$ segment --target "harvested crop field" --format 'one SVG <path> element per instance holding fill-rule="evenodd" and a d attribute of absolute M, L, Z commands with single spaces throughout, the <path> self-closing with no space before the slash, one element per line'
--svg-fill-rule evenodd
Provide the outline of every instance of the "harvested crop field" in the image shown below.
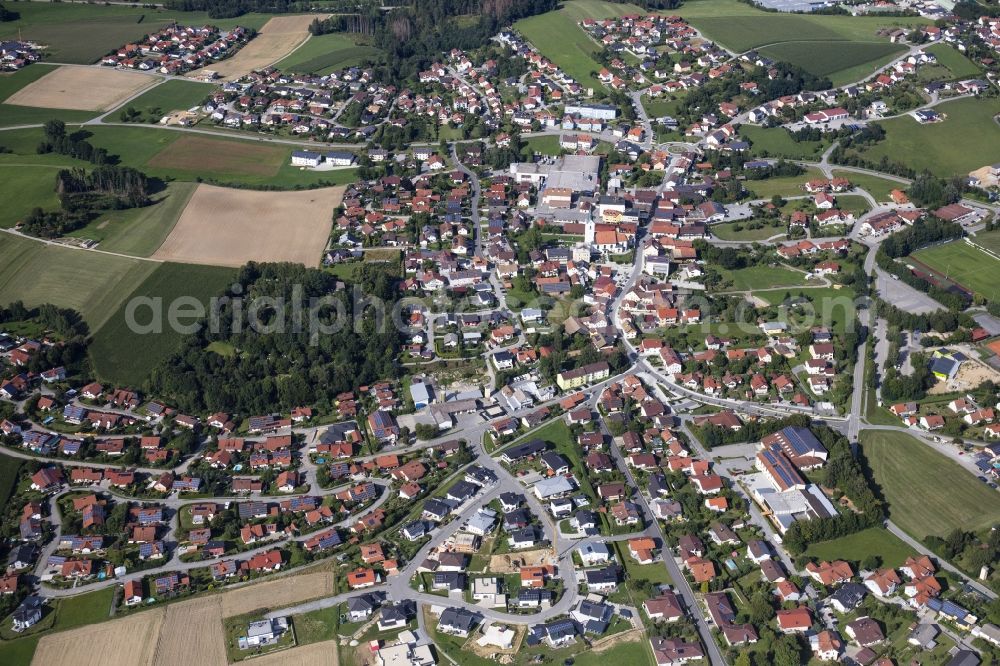
<path fill-rule="evenodd" d="M 293 648 L 254 658 L 251 663 L 256 666 L 338 666 L 338 640 L 330 640 Z"/>
<path fill-rule="evenodd" d="M 263 192 L 225 188 L 201 184 L 182 213 L 180 219 L 153 257 L 158 260 L 237 267 L 251 261 L 288 261 L 318 267 L 330 233 L 332 211 L 341 201 L 345 187 L 337 187 L 289 192 Z"/>
<path fill-rule="evenodd" d="M 149 664 L 157 647 L 157 639 L 166 613 L 165 609 L 156 609 L 136 614 L 118 621 L 84 627 L 43 637 L 39 643 L 31 663 L 35 666 L 132 666 Z M 189 624 L 185 624 L 184 632 L 185 638 L 194 628 Z M 196 659 L 193 663 L 208 664 L 202 659 Z M 169 661 L 173 664 L 185 662 Z M 222 666 L 226 663 L 223 657 Z"/>
<path fill-rule="evenodd" d="M 212 139 L 213 138 L 184 136 L 172 142 L 147 161 L 147 165 L 153 167 L 186 171 L 190 170 L 202 172 L 257 176 L 275 176 L 286 159 L 287 151 L 276 146 L 259 145 L 249 142 Z"/>
<path fill-rule="evenodd" d="M 155 84 L 159 79 L 134 72 L 119 71 L 105 68 L 76 66 L 62 66 L 19 90 L 5 100 L 5 104 L 33 107 L 96 111 L 108 110 L 142 90 Z"/>
<path fill-rule="evenodd" d="M 278 580 L 249 586 L 226 592 L 222 597 L 222 617 L 229 617 L 245 614 L 264 607 L 275 609 L 320 597 L 332 595 L 334 591 L 334 575 L 330 572 L 318 572 L 293 576 Z"/>
<path fill-rule="evenodd" d="M 262 69 L 284 58 L 302 44 L 309 36 L 308 26 L 317 18 L 324 19 L 324 15 L 309 14 L 309 15 L 274 17 L 269 20 L 252 40 L 231 58 L 209 65 L 206 69 L 214 71 L 221 80 L 234 80 L 254 70 Z M 205 70 L 197 70 L 188 75 L 195 78 L 204 76 Z"/>
<path fill-rule="evenodd" d="M 153 666 L 173 666 L 177 664 L 200 664 L 206 666 L 225 666 L 227 662 L 222 625 L 222 599 L 225 595 L 216 595 L 173 604 L 167 608 L 165 620 L 156 645 L 155 658 L 151 661 L 132 661 L 136 665 L 149 663 Z"/>

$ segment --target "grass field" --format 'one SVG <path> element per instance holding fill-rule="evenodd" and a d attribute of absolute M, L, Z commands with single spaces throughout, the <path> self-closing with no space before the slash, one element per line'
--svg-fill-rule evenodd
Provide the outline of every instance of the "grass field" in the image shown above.
<path fill-rule="evenodd" d="M 99 241 L 99 249 L 141 257 L 148 257 L 154 253 L 171 231 L 197 187 L 195 183 L 175 181 L 167 184 L 164 191 L 153 195 L 153 204 L 145 207 L 122 210 L 108 211 L 85 227 L 68 235 Z"/>
<path fill-rule="evenodd" d="M 143 335 L 130 330 L 126 320 L 126 304 L 135 297 L 161 298 L 165 310 L 175 298 L 193 296 L 207 307 L 210 298 L 222 293 L 235 276 L 235 270 L 218 267 L 165 263 L 157 266 L 155 270 L 125 298 L 121 305 L 95 334 L 90 348 L 92 362 L 100 380 L 120 385 L 138 387 L 154 367 L 178 348 L 184 335 L 165 326 L 163 333 Z M 148 310 L 140 309 L 135 316 L 143 324 L 148 321 Z"/>
<path fill-rule="evenodd" d="M 854 291 L 845 288 L 837 289 L 830 287 L 813 287 L 815 288 L 778 290 L 754 293 L 753 295 L 772 305 L 780 305 L 788 298 L 793 300 L 806 299 L 811 304 L 811 308 L 815 315 L 815 320 L 808 321 L 810 314 L 807 309 L 806 314 L 807 321 L 799 322 L 804 326 L 809 327 L 817 325 L 829 327 L 841 334 L 846 328 L 847 322 L 853 320 L 856 315 L 856 307 L 854 301 Z"/>
<path fill-rule="evenodd" d="M 149 175 L 167 179 L 190 181 L 209 179 L 224 184 L 292 188 L 298 186 L 313 186 L 321 183 L 340 184 L 354 181 L 356 169 L 344 169 L 325 172 L 301 170 L 290 165 L 290 156 L 294 146 L 264 143 L 251 138 L 197 136 L 151 126 L 131 127 L 88 127 L 90 142 L 120 156 L 122 163 L 142 170 Z"/>
<path fill-rule="evenodd" d="M 887 63 L 906 50 L 900 45 L 884 42 L 803 41 L 789 41 L 761 48 L 760 53 L 776 60 L 790 62 L 817 76 L 828 76 L 835 87 L 860 80 L 871 74 L 873 69 Z"/>
<path fill-rule="evenodd" d="M 17 477 L 22 461 L 18 459 L 7 456 L 0 456 L 0 505 L 5 504 L 10 497 L 15 487 Z"/>
<path fill-rule="evenodd" d="M 131 101 L 128 105 L 156 120 L 170 111 L 185 110 L 200 105 L 217 87 L 211 84 L 176 78 L 164 82 Z M 116 117 L 109 120 L 117 120 Z"/>
<path fill-rule="evenodd" d="M 378 49 L 365 43 L 362 39 L 351 35 L 340 33 L 329 34 L 311 37 L 300 47 L 275 65 L 279 70 L 323 75 L 342 68 L 358 65 L 364 60 L 378 54 Z"/>
<path fill-rule="evenodd" d="M 875 198 L 877 202 L 890 201 L 890 192 L 894 189 L 900 189 L 905 191 L 907 187 L 905 184 L 896 182 L 875 176 L 871 175 L 833 169 L 833 176 L 847 178 L 854 186 L 859 187 L 865 190 Z"/>
<path fill-rule="evenodd" d="M 93 331 L 99 329 L 118 307 L 124 297 L 128 293 L 157 267 L 152 262 L 60 247 L 0 233 L 0 302 L 7 303 L 21 299 L 28 306 L 49 303 L 78 310 Z"/>
<path fill-rule="evenodd" d="M 821 141 L 806 141 L 796 142 L 783 127 L 768 128 L 746 125 L 740 128 L 740 132 L 753 146 L 755 154 L 766 156 L 783 157 L 807 160 L 819 158 L 828 143 Z"/>
<path fill-rule="evenodd" d="M 713 224 L 710 229 L 713 235 L 723 240 L 740 241 L 759 241 L 764 240 L 776 235 L 784 234 L 786 230 L 786 226 L 782 224 L 778 226 L 772 226 L 766 223 L 758 229 L 749 229 L 746 222 L 740 223 L 734 223 Z M 736 224 L 742 225 L 743 229 L 739 231 L 735 231 Z"/>
<path fill-rule="evenodd" d="M 9 228 L 22 221 L 34 207 L 53 208 L 59 206 L 59 199 L 55 191 L 55 181 L 57 173 L 62 166 L 57 164 L 39 164 L 38 160 L 30 159 L 22 160 L 13 155 L 0 155 L 0 198 L 5 203 L 0 209 L 0 227 Z"/>
<path fill-rule="evenodd" d="M 590 73 L 600 71 L 601 67 L 592 56 L 601 48 L 579 27 L 578 22 L 586 18 L 600 18 L 617 16 L 631 13 L 642 14 L 643 10 L 634 5 L 605 2 L 598 0 L 573 0 L 564 4 L 559 10 L 523 19 L 515 23 L 515 28 L 539 49 L 542 54 L 554 62 L 583 86 L 594 88 L 595 92 L 605 92 L 605 87 Z"/>
<path fill-rule="evenodd" d="M 184 172 L 202 168 L 238 176 L 275 176 L 286 158 L 286 151 L 279 146 L 261 145 L 245 141 L 221 141 L 211 138 L 199 136 L 183 136 L 168 145 L 147 162 L 148 166 L 168 172 L 173 171 Z"/>
<path fill-rule="evenodd" d="M 558 136 L 547 135 L 543 136 L 530 137 L 525 140 L 524 152 L 529 156 L 535 152 L 545 155 L 559 155 L 561 151 Z"/>
<path fill-rule="evenodd" d="M 21 2 L 10 8 L 21 15 L 18 20 L 0 24 L 0 39 L 18 39 L 32 40 L 44 45 L 47 58 L 54 61 L 81 64 L 93 63 L 106 53 L 128 42 L 136 40 L 175 21 L 183 25 L 198 25 L 210 24 L 225 28 L 240 25 L 259 29 L 269 17 L 259 14 L 246 14 L 237 18 L 225 19 L 209 19 L 207 12 L 187 12 L 138 6 L 58 3 L 35 3 Z"/>
<path fill-rule="evenodd" d="M 978 66 L 955 48 L 947 44 L 941 43 L 930 45 L 925 51 L 935 56 L 939 65 L 948 69 L 953 77 L 957 79 L 961 79 L 979 76 L 982 72 L 979 66 Z"/>
<path fill-rule="evenodd" d="M 909 26 L 928 23 L 927 19 L 868 16 L 862 17 L 819 15 L 795 15 L 764 12 L 736 0 L 691 0 L 672 12 L 682 16 L 709 38 L 736 52 L 759 48 L 765 54 L 788 61 L 816 74 L 830 76 L 835 85 L 859 79 L 874 67 L 887 61 L 892 51 L 902 50 L 875 34 L 880 27 Z M 773 52 L 768 46 L 791 43 L 788 47 Z M 874 48 L 871 43 L 883 48 Z"/>
<path fill-rule="evenodd" d="M 754 291 L 764 289 L 801 286 L 805 284 L 805 275 L 800 272 L 777 266 L 758 265 L 736 270 L 719 269 L 724 281 L 728 280 L 732 283 L 725 287 L 724 291 Z"/>
<path fill-rule="evenodd" d="M 339 625 L 340 605 L 291 616 L 292 622 L 294 628 L 297 644 L 302 645 L 335 639 Z"/>
<path fill-rule="evenodd" d="M 769 199 L 776 195 L 784 197 L 807 195 L 804 185 L 810 180 L 822 178 L 822 172 L 817 168 L 808 168 L 804 174 L 794 176 L 774 177 L 762 180 L 747 180 L 744 184 L 746 188 L 752 190 L 757 198 Z"/>
<path fill-rule="evenodd" d="M 69 122 L 80 122 L 93 118 L 97 113 L 90 111 L 62 110 L 40 108 L 0 103 L 0 128 L 27 124 L 33 124 L 42 123 L 51 119 L 59 119 Z M 21 89 L 55 70 L 55 66 L 37 63 L 14 72 L 0 74 L 0 102 L 7 99 Z"/>
<path fill-rule="evenodd" d="M 950 279 L 988 299 L 995 300 L 1000 282 L 1000 261 L 960 239 L 954 241 L 917 251 L 913 256 Z"/>
<path fill-rule="evenodd" d="M 860 438 L 863 450 L 876 482 L 889 505 L 890 519 L 915 537 L 922 538 L 931 535 L 944 536 L 954 529 L 976 530 L 995 525 L 1000 519 L 1000 494 L 978 481 L 974 475 L 949 458 L 905 433 L 888 431 L 862 431 Z"/>
<path fill-rule="evenodd" d="M 764 12 L 737 0 L 691 0 L 673 12 L 685 18 L 708 37 L 721 43 L 732 50 L 740 52 L 770 44 L 803 41 L 837 41 L 878 42 L 887 40 L 876 36 L 877 30 L 882 27 L 923 25 L 931 21 L 917 17 L 907 18 L 873 16 L 861 17 L 825 15 L 796 15 Z"/>
<path fill-rule="evenodd" d="M 864 158 L 876 162 L 885 157 L 919 171 L 927 170 L 940 177 L 964 175 L 975 169 L 994 163 L 1000 152 L 1000 132 L 993 118 L 1000 110 L 1000 100 L 994 99 L 966 98 L 938 105 L 935 110 L 947 116 L 943 122 L 920 126 L 910 115 L 881 122 L 886 131 L 886 139 L 863 151 Z"/>
<path fill-rule="evenodd" d="M 832 560 L 840 558 L 853 562 L 860 562 L 870 555 L 879 556 L 882 566 L 897 568 L 910 556 L 916 554 L 914 550 L 893 534 L 882 528 L 870 528 L 844 537 L 812 544 L 805 550 L 805 555 L 822 560 Z"/>

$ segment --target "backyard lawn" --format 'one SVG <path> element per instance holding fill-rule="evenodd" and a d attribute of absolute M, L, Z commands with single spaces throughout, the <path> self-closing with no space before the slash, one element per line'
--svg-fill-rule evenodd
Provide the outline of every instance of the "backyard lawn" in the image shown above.
<path fill-rule="evenodd" d="M 890 200 L 890 192 L 895 189 L 905 190 L 908 185 L 901 183 L 889 180 L 872 175 L 833 169 L 833 176 L 846 178 L 856 187 L 863 189 L 873 196 L 877 202 L 884 202 Z"/>
<path fill-rule="evenodd" d="M 907 532 L 920 539 L 932 535 L 943 537 L 954 529 L 977 530 L 989 527 L 1000 521 L 1000 494 L 978 481 L 974 475 L 954 461 L 906 433 L 889 431 L 862 431 L 860 438 L 863 451 L 881 493 L 888 503 L 890 519 Z"/>

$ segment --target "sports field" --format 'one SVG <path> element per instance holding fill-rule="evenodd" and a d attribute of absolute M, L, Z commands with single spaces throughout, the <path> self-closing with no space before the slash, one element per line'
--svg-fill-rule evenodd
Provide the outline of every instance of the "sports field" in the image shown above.
<path fill-rule="evenodd" d="M 58 118 L 67 122 L 81 122 L 94 117 L 96 113 L 87 111 L 69 110 L 54 110 L 0 103 L 0 128 L 25 124 L 35 124 Z M 26 86 L 56 70 L 57 66 L 36 63 L 15 72 L 0 73 L 0 100 L 5 100 Z M 3 145 L 3 137 L 0 137 L 0 145 Z"/>
<path fill-rule="evenodd" d="M 118 307 L 124 297 L 129 293 L 156 268 L 156 263 L 147 261 L 61 247 L 0 232 L 0 302 L 7 303 L 21 299 L 28 306 L 49 303 L 78 310 L 93 331 L 98 329 Z"/>
<path fill-rule="evenodd" d="M 364 59 L 372 57 L 378 53 L 378 49 L 363 42 L 363 38 L 357 36 L 339 33 L 331 33 L 326 35 L 312 36 L 296 50 L 275 65 L 279 70 L 324 75 L 338 69 L 359 65 Z"/>
<path fill-rule="evenodd" d="M 978 232 L 972 239 L 975 243 L 995 253 L 1000 254 L 1000 230 L 997 230 L 989 232 Z"/>
<path fill-rule="evenodd" d="M 197 189 L 171 233 L 153 256 L 164 261 L 238 267 L 249 261 L 288 261 L 317 267 L 330 234 L 332 212 L 342 199 L 344 187 L 286 192 L 263 192 L 225 188 L 202 184 Z"/>
<path fill-rule="evenodd" d="M 554 62 L 569 75 L 586 87 L 592 87 L 598 92 L 604 92 L 606 88 L 590 73 L 600 70 L 601 66 L 592 57 L 601 48 L 579 27 L 578 22 L 586 18 L 603 18 L 633 13 L 640 14 L 645 12 L 635 5 L 604 2 L 597 0 L 573 0 L 563 4 L 558 10 L 520 20 L 515 23 L 515 28 L 545 56 Z"/>
<path fill-rule="evenodd" d="M 234 80 L 252 71 L 264 68 L 273 64 L 291 53 L 309 37 L 308 26 L 317 18 L 323 19 L 326 15 L 316 14 L 272 17 L 259 31 L 256 36 L 232 57 L 217 63 L 212 63 L 205 68 L 188 73 L 188 77 L 199 77 L 204 75 L 205 70 L 214 71 L 222 81 Z"/>
<path fill-rule="evenodd" d="M 1000 152 L 1000 129 L 993 117 L 1000 112 L 1000 100 L 993 98 L 965 98 L 937 105 L 934 110 L 946 115 L 946 120 L 937 123 L 922 125 L 909 115 L 880 122 L 886 131 L 886 139 L 862 151 L 862 155 L 870 161 L 877 162 L 884 157 L 903 164 L 917 171 L 927 170 L 940 177 L 964 175 L 985 165 L 995 163 Z"/>
<path fill-rule="evenodd" d="M 792 63 L 817 76 L 828 76 L 835 87 L 862 80 L 871 75 L 873 69 L 885 64 L 904 52 L 905 48 L 900 45 L 887 42 L 849 42 L 845 45 L 845 41 L 789 41 L 760 48 L 758 52 L 774 59 Z"/>
<path fill-rule="evenodd" d="M 881 493 L 888 502 L 891 520 L 913 536 L 923 538 L 930 535 L 945 536 L 954 529 L 976 530 L 995 525 L 1000 519 L 1000 494 L 978 481 L 973 474 L 943 454 L 933 450 L 932 446 L 922 443 L 905 433 L 889 431 L 862 431 L 860 438 L 863 450 Z"/>
<path fill-rule="evenodd" d="M 75 66 L 62 66 L 51 71 L 41 78 L 23 87 L 5 100 L 3 104 L 34 107 L 92 111 L 106 111 L 116 106 L 121 102 L 144 89 L 158 82 L 157 78 L 135 72 L 103 68 Z"/>
<path fill-rule="evenodd" d="M 953 77 L 957 79 L 976 77 L 980 76 L 983 70 L 967 57 L 955 48 L 947 44 L 941 43 L 937 43 L 928 47 L 926 51 L 936 57 L 938 65 L 942 66 L 948 69 Z"/>
<path fill-rule="evenodd" d="M 1000 261 L 961 239 L 917 251 L 912 256 L 953 281 L 987 299 L 996 300 L 1000 286 Z"/>

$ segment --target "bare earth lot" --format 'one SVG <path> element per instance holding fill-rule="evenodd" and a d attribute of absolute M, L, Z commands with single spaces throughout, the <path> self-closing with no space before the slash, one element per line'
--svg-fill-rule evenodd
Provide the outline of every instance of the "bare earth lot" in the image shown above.
<path fill-rule="evenodd" d="M 260 30 L 254 38 L 234 56 L 221 62 L 210 65 L 205 69 L 213 71 L 223 80 L 234 80 L 252 71 L 264 68 L 284 58 L 309 37 L 308 27 L 315 18 L 325 19 L 325 15 L 306 15 L 271 18 Z M 205 70 L 196 70 L 188 75 L 194 78 L 204 77 Z"/>
<path fill-rule="evenodd" d="M 254 658 L 251 663 L 255 666 L 338 666 L 338 640 L 331 640 L 294 648 Z"/>
<path fill-rule="evenodd" d="M 557 559 L 552 548 L 536 550 L 496 555 L 492 555 L 488 571 L 496 573 L 517 573 L 521 566 L 536 566 L 548 564 L 556 564 Z"/>
<path fill-rule="evenodd" d="M 150 664 L 166 611 L 160 608 L 130 616 L 122 620 L 84 627 L 43 637 L 39 643 L 32 661 L 32 666 L 132 666 Z M 189 624 L 184 633 L 198 632 L 197 624 Z M 173 661 L 169 663 L 189 663 L 210 664 L 202 658 L 192 662 Z M 223 653 L 222 666 L 227 662 Z"/>
<path fill-rule="evenodd" d="M 313 267 L 318 266 L 331 229 L 331 212 L 341 201 L 345 187 L 338 187 L 292 192 L 261 192 L 226 188 L 200 184 L 172 231 L 154 255 L 154 259 L 187 263 L 238 267 L 249 261 L 270 262 L 289 261 Z"/>
<path fill-rule="evenodd" d="M 298 575 L 233 590 L 222 595 L 222 617 L 230 617 L 247 613 L 265 607 L 275 609 L 315 598 L 333 595 L 334 578 L 332 572 L 318 572 L 309 574 Z"/>
<path fill-rule="evenodd" d="M 100 67 L 62 66 L 19 90 L 5 100 L 6 104 L 34 107 L 97 111 L 108 110 L 142 90 L 156 83 L 159 79 L 134 72 L 121 71 Z"/>

